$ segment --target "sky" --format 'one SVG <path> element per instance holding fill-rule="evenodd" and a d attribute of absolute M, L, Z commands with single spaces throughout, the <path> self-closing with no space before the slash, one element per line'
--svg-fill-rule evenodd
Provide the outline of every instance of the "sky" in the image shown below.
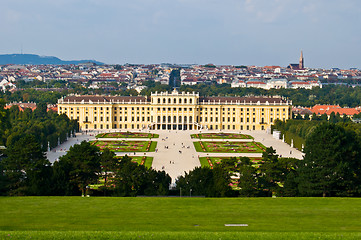
<path fill-rule="evenodd" d="M 336 67 L 346 69 L 353 67 L 361 69 L 361 0 L 176 0 L 12 0 L 1 0 L 0 15 L 0 54 L 27 53 L 58 57 L 65 60 L 93 59 L 109 64 L 142 63 L 214 64 L 221 65 L 254 65 L 258 66 L 275 65 L 285 67 L 290 63 L 298 63 L 301 49 L 304 54 L 305 66 L 312 68 L 328 68 Z"/>

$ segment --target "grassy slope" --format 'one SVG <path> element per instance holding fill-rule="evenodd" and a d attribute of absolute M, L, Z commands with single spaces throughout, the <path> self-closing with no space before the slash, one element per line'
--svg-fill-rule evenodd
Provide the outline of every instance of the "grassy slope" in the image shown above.
<path fill-rule="evenodd" d="M 51 231 L 88 231 L 163 232 L 229 232 L 247 231 L 254 232 L 361 232 L 361 199 L 341 198 L 232 198 L 225 199 L 199 198 L 109 198 L 51 197 L 1 197 L 0 202 L 0 211 L 2 215 L 0 219 L 0 230 L 5 231 L 15 230 L 20 231 L 32 230 Z M 249 224 L 249 227 L 224 227 L 228 223 L 236 223 Z"/>
<path fill-rule="evenodd" d="M 361 233 L 305 233 L 281 232 L 273 232 L 269 233 L 261 232 L 125 232 L 103 231 L 14 231 L 0 231 L 0 239 L 44 239 L 48 240 L 51 239 L 55 240 L 72 239 L 102 239 L 115 239 L 127 239 L 131 240 L 138 239 L 163 240 L 180 240 L 178 239 L 186 240 L 190 239 L 207 240 L 232 240 L 236 239 L 249 240 L 268 240 L 272 239 L 283 240 L 299 240 L 322 239 L 336 240 L 341 239 L 352 239 L 357 240 L 361 238 Z"/>

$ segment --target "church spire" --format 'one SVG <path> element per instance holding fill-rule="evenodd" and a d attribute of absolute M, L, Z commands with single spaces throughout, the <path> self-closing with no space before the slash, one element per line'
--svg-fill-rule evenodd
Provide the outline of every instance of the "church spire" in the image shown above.
<path fill-rule="evenodd" d="M 303 52 L 301 49 L 301 53 L 299 61 L 299 69 L 304 69 L 304 63 Z"/>

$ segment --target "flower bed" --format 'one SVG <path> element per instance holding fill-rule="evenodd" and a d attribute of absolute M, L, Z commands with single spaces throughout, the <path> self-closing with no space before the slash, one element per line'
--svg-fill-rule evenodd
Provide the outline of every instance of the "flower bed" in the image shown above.
<path fill-rule="evenodd" d="M 160 136 L 157 134 L 150 133 L 132 132 L 114 132 L 110 133 L 105 133 L 99 134 L 95 137 L 98 138 L 157 138 Z"/>
<path fill-rule="evenodd" d="M 214 165 L 219 164 L 224 160 L 228 160 L 232 157 L 200 157 L 201 168 L 202 167 L 209 167 L 212 169 Z M 252 165 L 257 167 L 262 160 L 262 157 L 249 157 L 249 158 L 253 164 Z M 239 162 L 240 157 L 236 157 L 236 158 Z"/>
<path fill-rule="evenodd" d="M 210 142 L 204 141 L 200 141 L 198 142 L 194 142 L 199 144 L 201 148 L 201 151 L 205 152 L 209 152 L 230 153 L 261 153 L 265 151 L 266 147 L 261 144 L 262 143 L 252 142 L 218 142 L 214 141 Z M 200 150 L 196 148 L 198 152 Z"/>
<path fill-rule="evenodd" d="M 203 133 L 201 134 L 193 134 L 192 133 L 191 138 L 206 139 L 254 139 L 252 136 L 244 134 L 230 133 Z"/>
<path fill-rule="evenodd" d="M 108 148 L 112 151 L 117 152 L 147 152 L 151 150 L 152 141 L 106 141 L 99 140 L 91 142 L 92 144 L 98 146 L 102 151 L 104 148 Z"/>

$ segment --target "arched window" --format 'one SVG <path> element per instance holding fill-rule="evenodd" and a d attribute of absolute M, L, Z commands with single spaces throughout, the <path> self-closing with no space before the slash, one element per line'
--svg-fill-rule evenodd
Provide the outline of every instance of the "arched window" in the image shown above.
<path fill-rule="evenodd" d="M 171 103 L 171 99 L 169 97 L 168 101 L 169 105 Z"/>
<path fill-rule="evenodd" d="M 187 121 L 187 116 L 184 116 L 184 123 L 188 122 Z"/>
<path fill-rule="evenodd" d="M 179 99 L 179 104 L 183 103 L 182 102 L 182 99 L 180 97 Z"/>
<path fill-rule="evenodd" d="M 171 121 L 171 116 L 168 116 L 168 123 L 172 122 Z"/>
<path fill-rule="evenodd" d="M 176 98 L 174 98 L 173 101 L 174 104 L 176 104 Z"/>
<path fill-rule="evenodd" d="M 159 115 L 157 118 L 157 122 L 160 123 L 161 119 Z"/>
<path fill-rule="evenodd" d="M 182 121 L 182 117 L 180 115 L 179 117 L 179 123 L 183 122 Z"/>
<path fill-rule="evenodd" d="M 191 100 L 190 98 L 189 103 L 192 104 L 192 99 Z"/>
<path fill-rule="evenodd" d="M 163 103 L 166 103 L 166 99 L 164 97 L 163 99 Z"/>
<path fill-rule="evenodd" d="M 173 118 L 173 122 L 176 123 L 177 119 L 175 115 Z"/>
<path fill-rule="evenodd" d="M 184 101 L 185 105 L 187 103 L 187 99 L 185 97 Z"/>
<path fill-rule="evenodd" d="M 166 116 L 163 116 L 163 123 L 167 122 L 166 121 Z"/>
<path fill-rule="evenodd" d="M 158 104 L 160 104 L 160 98 L 158 98 Z"/>

